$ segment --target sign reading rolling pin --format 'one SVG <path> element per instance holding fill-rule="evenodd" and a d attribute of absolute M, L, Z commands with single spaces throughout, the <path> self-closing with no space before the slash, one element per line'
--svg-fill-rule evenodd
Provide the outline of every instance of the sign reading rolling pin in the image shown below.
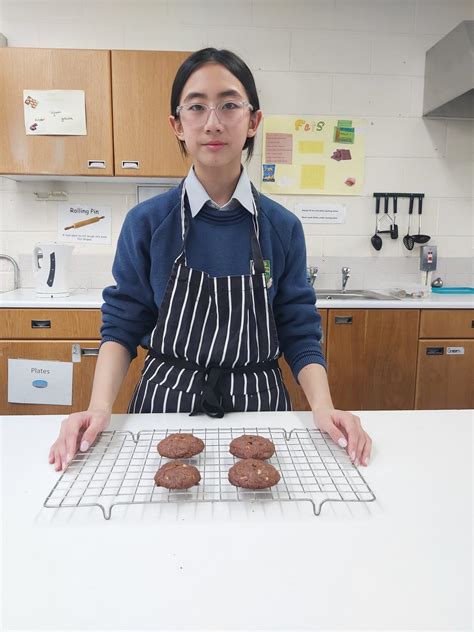
<path fill-rule="evenodd" d="M 60 206 L 58 214 L 58 239 L 62 242 L 70 242 L 91 243 L 111 245 L 111 207 L 105 206 L 100 207 L 80 205 L 64 204 Z"/>

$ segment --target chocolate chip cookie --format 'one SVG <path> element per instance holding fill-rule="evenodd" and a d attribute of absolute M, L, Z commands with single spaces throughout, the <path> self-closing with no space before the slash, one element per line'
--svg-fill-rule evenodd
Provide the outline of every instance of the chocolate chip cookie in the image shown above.
<path fill-rule="evenodd" d="M 200 473 L 196 467 L 182 461 L 177 461 L 166 462 L 156 473 L 154 478 L 156 485 L 170 489 L 187 489 L 198 484 L 201 479 Z"/>
<path fill-rule="evenodd" d="M 275 446 L 270 440 L 260 436 L 254 435 L 243 435 L 232 440 L 229 447 L 230 454 L 242 459 L 258 459 L 265 460 L 271 457 L 275 451 Z"/>
<path fill-rule="evenodd" d="M 204 442 L 200 439 L 189 433 L 175 433 L 168 436 L 157 444 L 157 449 L 160 455 L 167 458 L 189 458 L 202 452 L 205 446 Z"/>
<path fill-rule="evenodd" d="M 280 474 L 272 465 L 264 461 L 253 459 L 245 459 L 238 462 L 230 468 L 228 478 L 231 484 L 235 486 L 250 489 L 264 489 L 276 485 L 280 479 Z"/>

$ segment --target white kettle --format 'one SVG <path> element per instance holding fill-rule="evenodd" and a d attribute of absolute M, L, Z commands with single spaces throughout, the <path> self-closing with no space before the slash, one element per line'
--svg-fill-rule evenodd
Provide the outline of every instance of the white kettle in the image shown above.
<path fill-rule="evenodd" d="M 47 242 L 43 243 L 37 243 L 33 251 L 33 271 L 35 279 L 36 291 L 36 295 L 40 297 L 62 297 L 69 296 L 69 272 L 72 253 L 74 246 L 66 244 L 62 244 L 54 242 Z"/>

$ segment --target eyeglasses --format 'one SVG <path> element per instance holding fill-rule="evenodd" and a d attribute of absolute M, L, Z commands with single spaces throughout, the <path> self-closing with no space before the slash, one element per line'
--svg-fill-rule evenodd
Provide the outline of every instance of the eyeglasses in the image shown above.
<path fill-rule="evenodd" d="M 214 110 L 219 121 L 223 124 L 231 124 L 239 122 L 243 118 L 244 114 L 247 110 L 254 111 L 253 106 L 247 101 L 226 101 L 217 104 L 216 106 L 212 106 L 202 103 L 192 103 L 179 105 L 176 109 L 176 116 L 180 116 L 183 122 L 193 125 L 205 124 L 209 118 L 211 110 Z"/>

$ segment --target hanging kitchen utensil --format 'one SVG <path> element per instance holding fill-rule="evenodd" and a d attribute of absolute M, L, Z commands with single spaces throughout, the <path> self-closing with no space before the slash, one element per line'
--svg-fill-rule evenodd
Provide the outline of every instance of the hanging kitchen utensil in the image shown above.
<path fill-rule="evenodd" d="M 391 225 L 391 229 L 390 232 L 391 239 L 398 239 L 398 226 L 396 222 L 397 206 L 398 198 L 395 194 L 393 197 L 393 225 Z"/>
<path fill-rule="evenodd" d="M 379 235 L 380 234 L 385 234 L 390 233 L 391 235 L 392 230 L 393 220 L 389 213 L 389 196 L 388 194 L 384 194 L 384 213 L 380 221 L 380 222 L 379 226 L 383 221 L 384 219 L 388 219 L 390 222 L 390 229 L 384 230 L 378 230 Z"/>
<path fill-rule="evenodd" d="M 421 224 L 422 206 L 423 196 L 418 196 L 418 214 L 419 218 L 418 229 L 418 234 L 412 236 L 414 242 L 420 244 L 424 244 L 428 242 L 431 238 L 430 236 L 421 233 Z"/>
<path fill-rule="evenodd" d="M 409 200 L 409 212 L 408 225 L 407 234 L 403 237 L 403 241 L 404 245 L 409 251 L 413 250 L 415 241 L 414 243 L 413 237 L 410 234 L 411 217 L 413 212 L 414 198 L 411 194 Z"/>
<path fill-rule="evenodd" d="M 382 238 L 378 235 L 379 229 L 379 221 L 380 201 L 380 197 L 376 195 L 376 209 L 375 213 L 376 215 L 375 234 L 371 238 L 371 243 L 374 248 L 378 251 L 382 248 Z"/>

